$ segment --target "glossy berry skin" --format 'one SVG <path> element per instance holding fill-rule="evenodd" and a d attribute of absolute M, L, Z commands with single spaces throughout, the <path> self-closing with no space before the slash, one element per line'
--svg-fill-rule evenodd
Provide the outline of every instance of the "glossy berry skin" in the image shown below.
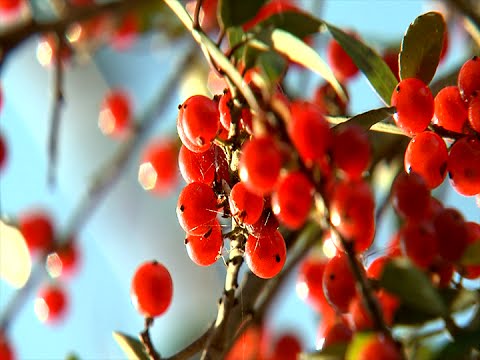
<path fill-rule="evenodd" d="M 15 360 L 16 358 L 15 352 L 10 342 L 9 341 L 6 337 L 6 336 L 0 333 L 0 359 L 3 360 Z"/>
<path fill-rule="evenodd" d="M 40 321 L 51 324 L 59 322 L 64 316 L 67 310 L 68 304 L 68 300 L 66 295 L 63 289 L 57 286 L 53 285 L 49 285 L 40 289 L 35 302 L 35 309 L 38 317 Z"/>
<path fill-rule="evenodd" d="M 354 125 L 344 126 L 334 133 L 334 136 L 332 152 L 332 158 L 335 165 L 347 179 L 353 180 L 360 179 L 362 175 L 368 168 L 371 158 L 371 148 L 367 133 L 360 126 L 353 124 Z"/>
<path fill-rule="evenodd" d="M 0 171 L 4 169 L 6 165 L 7 161 L 8 154 L 7 153 L 7 146 L 6 142 L 2 133 L 0 133 Z"/>
<path fill-rule="evenodd" d="M 352 242 L 356 252 L 361 252 L 367 249 L 371 244 L 373 240 L 375 229 L 374 200 L 373 193 L 368 183 L 364 181 L 342 181 L 336 185 L 330 200 L 330 220 L 342 237 L 348 242 Z"/>
<path fill-rule="evenodd" d="M 265 234 L 275 232 L 279 228 L 279 224 L 278 219 L 274 215 L 270 209 L 264 209 L 260 217 L 250 228 L 251 234 L 256 237 L 260 237 Z"/>
<path fill-rule="evenodd" d="M 291 229 L 299 229 L 306 221 L 312 205 L 314 188 L 309 179 L 300 171 L 293 171 L 281 177 L 278 182 L 271 196 L 272 210 L 282 224 Z"/>
<path fill-rule="evenodd" d="M 198 182 L 194 182 L 187 185 L 182 191 L 179 196 L 177 204 L 177 217 L 181 226 L 184 230 L 186 232 L 193 235 L 203 235 L 209 231 L 214 224 L 217 213 L 217 201 L 216 196 L 211 187 L 203 183 Z"/>
<path fill-rule="evenodd" d="M 468 245 L 468 234 L 462 214 L 455 209 L 451 208 L 445 208 L 436 216 L 433 222 L 435 228 L 438 250 L 439 255 L 446 261 L 455 262 L 461 259 Z"/>
<path fill-rule="evenodd" d="M 166 312 L 172 302 L 173 294 L 173 282 L 169 271 L 165 266 L 155 261 L 151 261 L 144 263 L 138 267 L 134 274 L 131 285 L 131 296 L 132 302 L 138 312 L 143 316 L 153 318 L 161 315 Z"/>
<path fill-rule="evenodd" d="M 182 145 L 178 155 L 178 161 L 180 172 L 183 178 L 187 183 L 196 182 L 202 182 L 208 185 L 212 185 L 215 180 L 219 181 L 222 179 L 229 181 L 230 176 L 227 162 L 223 150 L 214 144 L 206 151 L 202 153 L 191 152 L 185 145 Z"/>
<path fill-rule="evenodd" d="M 474 95 L 475 91 L 480 91 L 480 59 L 478 56 L 474 56 L 473 58 L 465 62 L 461 68 L 458 77 L 458 86 L 461 95 L 465 102 L 470 102 L 472 96 Z"/>
<path fill-rule="evenodd" d="M 391 191 L 391 200 L 394 208 L 399 216 L 405 219 L 409 219 L 413 221 L 419 221 L 428 215 L 430 200 L 430 193 L 426 183 L 421 176 L 416 173 L 409 173 L 401 172 L 396 178 L 393 183 Z"/>
<path fill-rule="evenodd" d="M 232 118 L 231 113 L 233 109 L 233 103 L 232 96 L 230 90 L 229 90 L 223 94 L 220 99 L 218 105 L 220 116 L 220 121 L 222 125 L 228 132 L 230 129 Z M 250 133 L 252 133 L 252 116 L 251 111 L 247 108 L 242 108 L 240 111 L 240 119 L 239 123 L 240 129 L 245 130 Z"/>
<path fill-rule="evenodd" d="M 328 260 L 323 276 L 323 289 L 326 298 L 332 306 L 342 313 L 347 313 L 350 301 L 352 300 L 356 293 L 355 280 L 349 264 L 347 256 L 344 254 L 340 254 Z"/>
<path fill-rule="evenodd" d="M 261 196 L 248 190 L 247 186 L 242 182 L 236 183 L 231 190 L 229 201 L 231 213 L 241 222 L 247 224 L 254 224 L 259 220 L 264 208 L 264 198 Z"/>
<path fill-rule="evenodd" d="M 31 253 L 38 252 L 46 252 L 53 246 L 54 238 L 54 229 L 52 221 L 48 214 L 39 210 L 34 210 L 20 215 L 18 221 L 18 227 L 25 239 L 25 241 Z"/>
<path fill-rule="evenodd" d="M 408 222 L 403 225 L 401 232 L 401 244 L 404 252 L 418 267 L 426 269 L 432 264 L 438 254 L 436 233 L 434 228 L 430 222 Z"/>
<path fill-rule="evenodd" d="M 480 91 L 479 94 L 471 99 L 470 104 L 468 110 L 468 117 L 469 123 L 472 129 L 476 131 L 478 133 L 480 133 Z"/>
<path fill-rule="evenodd" d="M 242 152 L 239 165 L 239 173 L 241 181 L 243 181 L 249 190 L 258 194 L 263 195 L 272 191 L 278 179 L 282 163 L 282 154 L 274 139 L 268 136 L 254 138 L 246 142 L 242 147 Z"/>
<path fill-rule="evenodd" d="M 288 126 L 288 133 L 301 158 L 308 164 L 322 159 L 325 155 L 331 146 L 332 140 L 332 136 L 328 122 L 325 119 L 320 108 L 314 104 L 304 101 L 293 101 L 290 106 L 292 119 Z"/>
<path fill-rule="evenodd" d="M 106 94 L 102 102 L 100 112 L 98 123 L 99 128 L 104 134 L 117 139 L 121 139 L 125 138 L 131 128 L 132 122 L 132 108 L 129 95 L 125 92 L 123 90 L 115 89 Z"/>
<path fill-rule="evenodd" d="M 271 232 L 267 232 L 258 237 L 251 235 L 247 239 L 245 247 L 245 260 L 250 270 L 259 277 L 267 279 L 276 276 L 282 269 L 286 260 L 286 245 L 283 237 L 279 231 L 277 230 Z"/>
<path fill-rule="evenodd" d="M 357 360 L 370 360 L 374 359 L 391 360 L 401 360 L 402 357 L 399 351 L 395 345 L 389 341 L 383 338 L 381 334 L 376 334 L 373 338 L 366 343 L 359 351 L 357 355 Z"/>
<path fill-rule="evenodd" d="M 327 259 L 311 257 L 306 259 L 301 265 L 299 271 L 296 288 L 297 288 L 297 293 L 301 299 L 308 303 L 311 306 L 320 313 L 324 313 L 325 308 L 330 308 L 330 304 L 326 300 L 323 289 L 323 274 L 327 263 Z"/>
<path fill-rule="evenodd" d="M 480 193 L 480 140 L 474 137 L 463 137 L 455 142 L 450 149 L 448 160 L 448 172 L 451 183 L 455 190 L 459 193 L 466 196 L 476 195 Z"/>
<path fill-rule="evenodd" d="M 297 360 L 299 355 L 302 350 L 302 345 L 300 341 L 296 335 L 288 333 L 286 333 L 276 340 L 273 350 L 273 355 L 272 353 L 271 359 L 284 360 Z"/>
<path fill-rule="evenodd" d="M 462 133 L 468 118 L 467 107 L 460 95 L 460 93 L 457 86 L 449 86 L 444 88 L 436 95 L 434 100 L 435 112 L 433 123 L 438 125 L 448 130 L 460 133 Z"/>
<path fill-rule="evenodd" d="M 396 112 L 394 116 L 395 123 L 408 135 L 414 135 L 425 130 L 430 123 L 434 114 L 434 98 L 428 86 L 420 80 L 415 78 L 408 78 L 401 81 L 392 93 L 391 101 L 391 105 L 396 107 Z"/>
<path fill-rule="evenodd" d="M 187 99 L 182 105 L 183 110 L 179 115 L 186 138 L 200 150 L 197 152 L 202 152 L 208 150 L 219 129 L 220 121 L 220 116 L 217 103 L 213 100 L 203 95 L 194 95 Z M 196 150 L 190 148 L 187 143 L 183 143 L 193 151 Z"/>
<path fill-rule="evenodd" d="M 217 220 L 211 227 L 209 231 L 203 235 L 187 235 L 185 242 L 187 252 L 191 260 L 198 265 L 203 266 L 213 265 L 220 256 L 223 245 L 223 240 L 220 223 Z"/>
<path fill-rule="evenodd" d="M 331 39 L 327 46 L 327 61 L 335 75 L 342 83 L 352 78 L 357 75 L 359 71 L 357 67 L 353 61 L 339 43 L 335 40 Z"/>
<path fill-rule="evenodd" d="M 380 280 L 385 264 L 390 260 L 390 257 L 386 255 L 387 256 L 381 256 L 375 259 L 368 267 L 366 271 L 367 277 L 373 279 Z"/>
<path fill-rule="evenodd" d="M 425 131 L 412 138 L 406 149 L 404 157 L 404 166 L 407 173 L 415 172 L 422 177 L 429 188 L 433 189 L 440 185 L 446 177 L 447 171 L 448 151 L 445 142 L 440 136 L 433 132 Z"/>
<path fill-rule="evenodd" d="M 172 140 L 168 139 L 154 139 L 146 146 L 143 152 L 138 174 L 138 180 L 144 189 L 151 191 L 155 194 L 162 196 L 169 193 L 174 190 L 178 182 L 177 154 L 178 152 L 176 143 Z"/>

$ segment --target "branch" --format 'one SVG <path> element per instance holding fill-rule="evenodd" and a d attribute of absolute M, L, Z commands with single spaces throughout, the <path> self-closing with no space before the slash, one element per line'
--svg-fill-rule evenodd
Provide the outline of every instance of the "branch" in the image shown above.
<path fill-rule="evenodd" d="M 151 360 L 161 360 L 161 358 L 159 354 L 155 350 L 151 340 L 150 335 L 149 329 L 153 324 L 153 318 L 147 318 L 149 317 L 145 318 L 145 326 L 144 330 L 140 333 L 140 339 L 146 350 L 147 354 Z"/>

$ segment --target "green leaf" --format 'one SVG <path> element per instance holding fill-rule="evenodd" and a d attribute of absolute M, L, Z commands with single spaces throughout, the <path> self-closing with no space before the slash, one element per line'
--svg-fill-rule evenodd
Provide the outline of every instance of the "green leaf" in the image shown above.
<path fill-rule="evenodd" d="M 118 332 L 113 332 L 113 337 L 114 339 L 126 355 L 129 360 L 149 360 L 149 356 L 145 353 L 143 344 L 137 339 L 125 334 Z"/>
<path fill-rule="evenodd" d="M 271 51 L 267 51 L 259 54 L 256 60 L 256 64 L 260 70 L 262 75 L 267 79 L 269 84 L 272 86 L 277 83 L 280 78 L 285 74 L 288 64 L 284 57 L 280 56 L 278 53 Z"/>
<path fill-rule="evenodd" d="M 461 259 L 461 264 L 464 265 L 480 265 L 480 240 L 477 240 L 468 246 Z"/>
<path fill-rule="evenodd" d="M 263 29 L 281 29 L 292 34 L 301 39 L 303 39 L 308 36 L 320 32 L 324 26 L 324 22 L 307 13 L 291 11 L 286 11 L 278 14 L 274 14 L 258 24 L 255 28 L 260 34 Z"/>
<path fill-rule="evenodd" d="M 375 335 L 371 332 L 358 332 L 354 334 L 353 338 L 349 344 L 347 350 L 345 358 L 347 360 L 354 360 L 358 359 L 358 355 L 360 351 L 365 345 L 367 343 L 372 340 L 372 339 Z"/>
<path fill-rule="evenodd" d="M 80 360 L 80 359 L 77 354 L 76 354 L 72 352 L 73 353 L 69 353 L 66 357 L 65 360 Z"/>
<path fill-rule="evenodd" d="M 394 322 L 396 325 L 421 326 L 426 323 L 435 320 L 439 317 L 421 311 L 416 308 L 403 303 L 402 302 L 397 310 L 396 310 L 394 318 Z"/>
<path fill-rule="evenodd" d="M 328 82 L 330 83 L 342 100 L 347 101 L 347 97 L 341 85 L 335 77 L 331 69 L 315 50 L 306 44 L 300 39 L 292 34 L 281 29 L 274 29 L 270 35 L 270 39 L 271 44 L 275 50 L 284 55 L 293 61 L 300 64 L 321 76 Z"/>
<path fill-rule="evenodd" d="M 414 22 L 410 25 L 403 39 L 399 58 L 400 74 L 401 79 L 412 78 L 416 78 L 420 79 L 427 84 L 432 80 L 438 65 L 443 44 L 443 40 L 446 28 L 445 22 L 443 17 L 440 13 L 434 12 L 429 12 L 416 18 Z"/>
<path fill-rule="evenodd" d="M 226 29 L 233 26 L 239 26 L 254 17 L 267 0 L 219 0 L 218 7 L 220 24 L 221 28 Z"/>
<path fill-rule="evenodd" d="M 358 115 L 352 117 L 347 121 L 336 126 L 343 126 L 351 124 L 355 124 L 360 126 L 366 130 L 370 129 L 375 124 L 392 116 L 395 112 L 395 107 L 383 107 L 385 108 L 374 109 Z"/>
<path fill-rule="evenodd" d="M 387 133 L 397 135 L 407 136 L 403 131 L 394 124 L 392 124 L 381 122 L 373 124 L 369 129 L 373 131 Z M 325 117 L 329 123 L 333 125 L 337 125 L 348 122 L 351 118 L 340 116 L 329 116 L 325 116 Z"/>
<path fill-rule="evenodd" d="M 231 49 L 244 41 L 246 35 L 241 28 L 242 27 L 229 27 L 226 32 L 229 44 L 229 45 Z M 242 55 L 243 50 L 244 46 L 239 46 L 237 50 L 231 55 L 233 55 L 235 59 L 239 59 Z"/>
<path fill-rule="evenodd" d="M 384 288 L 388 291 L 398 296 L 401 302 L 412 308 L 430 315 L 442 317 L 448 314 L 448 310 L 446 305 L 440 296 L 439 292 L 434 288 L 431 282 L 425 274 L 411 263 L 408 259 L 400 258 L 391 261 L 387 263 L 383 271 L 380 281 L 380 286 Z"/>
<path fill-rule="evenodd" d="M 356 65 L 366 76 L 370 84 L 385 104 L 390 106 L 390 102 L 393 91 L 398 82 L 395 76 L 381 57 L 372 49 L 359 40 L 336 27 L 330 24 L 326 23 L 328 29 L 334 38 L 342 47 L 351 58 Z"/>

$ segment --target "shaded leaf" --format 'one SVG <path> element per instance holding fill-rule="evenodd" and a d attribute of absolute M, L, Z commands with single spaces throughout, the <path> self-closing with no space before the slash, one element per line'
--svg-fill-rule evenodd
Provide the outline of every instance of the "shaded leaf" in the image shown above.
<path fill-rule="evenodd" d="M 455 341 L 449 343 L 441 350 L 436 359 L 441 360 L 450 360 L 471 359 L 470 355 L 472 348 L 480 349 L 480 328 L 475 329 L 477 330 L 471 331 L 463 331 L 455 337 Z"/>
<path fill-rule="evenodd" d="M 407 136 L 403 131 L 394 124 L 385 123 L 381 122 L 378 122 L 371 126 L 369 130 L 391 134 Z M 351 118 L 340 116 L 325 116 L 325 117 L 330 124 L 337 125 L 347 122 L 351 119 Z"/>
<path fill-rule="evenodd" d="M 398 82 L 395 76 L 384 61 L 375 51 L 353 36 L 346 33 L 340 29 L 330 24 L 326 23 L 328 29 L 334 38 L 351 58 L 358 68 L 364 73 L 372 87 L 386 105 L 390 105 L 390 102 L 393 91 Z"/>
<path fill-rule="evenodd" d="M 438 65 L 443 44 L 443 39 L 446 28 L 445 22 L 443 17 L 440 13 L 434 12 L 429 12 L 416 18 L 410 25 L 403 39 L 399 58 L 400 74 L 401 79 L 412 78 L 416 78 L 420 79 L 427 84 L 432 80 Z"/>
<path fill-rule="evenodd" d="M 396 310 L 394 318 L 394 323 L 397 325 L 422 326 L 424 324 L 431 321 L 438 319 L 438 317 L 431 314 L 426 313 L 406 304 L 401 303 L 398 309 Z"/>
<path fill-rule="evenodd" d="M 221 28 L 226 29 L 233 26 L 239 26 L 246 22 L 254 17 L 267 0 L 244 0 L 240 1 L 236 0 L 219 0 L 218 6 L 219 16 L 219 21 Z"/>
<path fill-rule="evenodd" d="M 288 64 L 284 57 L 280 56 L 278 53 L 271 51 L 267 51 L 259 54 L 256 60 L 256 64 L 259 69 L 266 79 L 268 79 L 269 84 L 272 86 L 277 83 L 280 78 L 284 75 L 287 68 Z"/>
<path fill-rule="evenodd" d="M 395 113 L 395 107 L 388 107 L 371 110 L 366 112 L 352 117 L 347 121 L 341 124 L 342 125 L 354 124 L 358 125 L 367 130 L 377 123 L 390 117 Z"/>
<path fill-rule="evenodd" d="M 287 11 L 281 13 L 275 14 L 259 23 L 255 29 L 266 29 L 281 29 L 294 35 L 299 38 L 303 39 L 308 36 L 320 32 L 324 24 L 324 22 L 307 13 L 291 11 Z"/>
<path fill-rule="evenodd" d="M 380 281 L 380 286 L 384 288 L 388 291 L 398 296 L 401 302 L 410 307 L 429 315 L 438 316 L 442 317 L 448 314 L 448 310 L 438 291 L 434 287 L 426 275 L 412 264 L 408 259 L 400 258 L 388 262 L 385 266 Z"/>
<path fill-rule="evenodd" d="M 466 265 L 480 265 L 480 241 L 476 241 L 474 242 L 468 246 L 461 259 L 461 264 Z"/>
<path fill-rule="evenodd" d="M 122 350 L 126 355 L 129 360 L 149 360 L 149 356 L 145 353 L 143 344 L 137 339 L 125 334 L 118 332 L 113 332 L 113 337 Z"/>
<path fill-rule="evenodd" d="M 374 333 L 370 332 L 359 332 L 355 333 L 352 339 L 347 348 L 347 350 L 345 358 L 347 360 L 354 360 L 358 359 L 358 356 L 359 352 L 365 345 L 367 343 L 375 336 Z"/>
<path fill-rule="evenodd" d="M 232 49 L 233 48 L 242 42 L 245 38 L 245 34 L 241 28 L 242 27 L 229 27 L 226 32 L 230 48 Z M 239 46 L 237 50 L 232 54 L 234 58 L 238 59 L 240 58 L 244 48 L 243 46 Z"/>

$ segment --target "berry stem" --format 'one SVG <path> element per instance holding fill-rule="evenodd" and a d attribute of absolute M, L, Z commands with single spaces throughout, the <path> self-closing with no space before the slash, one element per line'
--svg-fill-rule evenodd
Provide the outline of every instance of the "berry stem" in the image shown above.
<path fill-rule="evenodd" d="M 146 319 L 145 317 L 145 326 L 144 330 L 140 333 L 140 339 L 145 348 L 146 351 L 148 355 L 151 360 L 161 360 L 161 358 L 159 354 L 155 350 L 151 340 L 150 335 L 149 329 L 153 324 L 153 318 L 151 318 L 147 317 Z"/>
<path fill-rule="evenodd" d="M 197 0 L 194 12 L 193 23 L 193 28 L 197 30 L 201 30 L 200 21 L 199 19 L 200 15 L 200 11 L 202 6 L 203 0 Z"/>

